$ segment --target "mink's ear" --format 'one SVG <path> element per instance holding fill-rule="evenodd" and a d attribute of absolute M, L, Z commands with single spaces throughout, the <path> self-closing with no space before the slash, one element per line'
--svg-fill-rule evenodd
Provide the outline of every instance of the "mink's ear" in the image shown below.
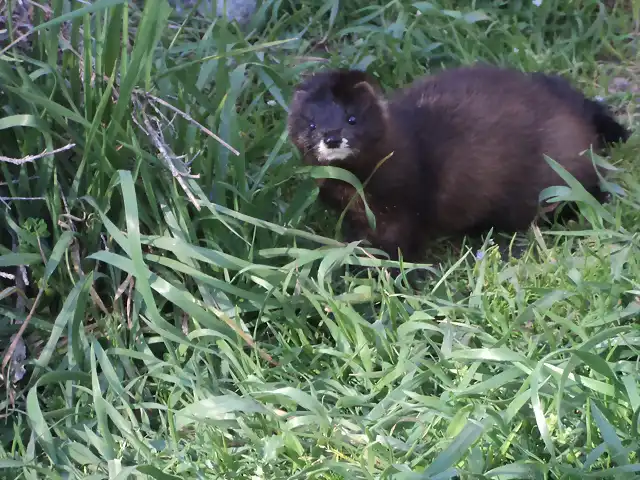
<path fill-rule="evenodd" d="M 291 99 L 291 103 L 299 103 L 301 102 L 307 97 L 308 93 L 307 91 L 301 88 L 295 88 L 292 95 Z"/>
<path fill-rule="evenodd" d="M 358 83 L 354 85 L 354 89 L 358 91 L 359 94 L 367 94 L 373 97 L 378 98 L 381 94 L 380 88 L 375 84 L 374 84 L 369 80 L 358 82 Z"/>
<path fill-rule="evenodd" d="M 293 91 L 292 98 L 296 98 L 299 91 L 304 93 L 309 90 L 310 84 L 316 76 L 315 72 L 305 71 L 299 74 L 299 79 L 296 85 L 294 86 Z"/>
<path fill-rule="evenodd" d="M 303 83 L 314 76 L 314 72 L 312 71 L 303 71 L 299 74 L 300 80 L 301 78 L 301 83 Z"/>
<path fill-rule="evenodd" d="M 370 106 L 374 104 L 382 105 L 383 101 L 383 97 L 382 92 L 377 84 L 374 83 L 369 80 L 361 81 L 354 85 L 354 90 L 357 94 L 358 98 L 362 100 L 366 106 Z"/>

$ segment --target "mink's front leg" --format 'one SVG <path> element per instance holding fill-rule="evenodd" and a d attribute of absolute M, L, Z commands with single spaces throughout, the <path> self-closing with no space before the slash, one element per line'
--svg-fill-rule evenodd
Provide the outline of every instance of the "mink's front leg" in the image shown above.
<path fill-rule="evenodd" d="M 400 249 L 404 260 L 411 262 L 419 262 L 423 244 L 423 236 L 419 217 L 412 212 L 396 209 L 378 208 L 374 201 L 368 196 L 367 201 L 376 218 L 376 229 L 372 230 L 369 226 L 363 202 L 354 187 L 345 182 L 330 179 L 323 182 L 320 188 L 320 200 L 341 213 L 354 195 L 356 196 L 345 215 L 346 225 L 344 232 L 345 241 L 368 240 L 373 246 L 386 252 L 392 260 L 399 260 L 398 249 Z"/>
<path fill-rule="evenodd" d="M 339 212 L 343 211 L 353 196 L 356 195 L 345 216 L 344 240 L 348 242 L 367 239 L 372 246 L 386 252 L 392 260 L 398 260 L 398 247 L 401 251 L 403 259 L 407 261 L 419 261 L 422 245 L 423 236 L 421 234 L 420 218 L 411 212 L 395 209 L 379 209 L 370 197 L 367 197 L 367 201 L 376 218 L 376 229 L 372 230 L 369 224 L 362 200 L 355 189 L 347 183 L 332 179 L 322 182 L 320 189 L 320 199 L 329 206 Z"/>
<path fill-rule="evenodd" d="M 340 214 L 347 206 L 351 201 L 351 204 L 345 215 L 345 226 L 343 230 L 343 236 L 347 242 L 365 239 L 368 235 L 370 229 L 362 200 L 356 189 L 346 182 L 330 179 L 321 182 L 319 196 L 321 201 Z"/>
<path fill-rule="evenodd" d="M 423 248 L 423 240 L 422 229 L 417 219 L 412 217 L 410 213 L 402 212 L 387 212 L 377 215 L 376 230 L 370 233 L 369 239 L 373 246 L 379 248 L 387 253 L 392 260 L 399 260 L 399 253 L 401 253 L 404 261 L 411 262 L 420 262 Z"/>

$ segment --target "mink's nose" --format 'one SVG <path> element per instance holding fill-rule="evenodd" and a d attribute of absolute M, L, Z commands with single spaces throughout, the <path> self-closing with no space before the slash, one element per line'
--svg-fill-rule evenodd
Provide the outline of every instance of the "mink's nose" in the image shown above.
<path fill-rule="evenodd" d="M 333 135 L 328 135 L 330 136 L 325 137 L 324 141 L 328 148 L 336 148 L 340 147 L 341 143 L 341 138 L 337 136 Z"/>

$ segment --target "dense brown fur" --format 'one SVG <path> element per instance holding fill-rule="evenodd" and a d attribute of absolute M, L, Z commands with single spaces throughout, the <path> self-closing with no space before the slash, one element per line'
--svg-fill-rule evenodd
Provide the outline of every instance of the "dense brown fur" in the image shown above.
<path fill-rule="evenodd" d="M 366 238 L 396 259 L 398 247 L 407 260 L 417 260 L 427 237 L 476 233 L 491 228 L 511 232 L 526 229 L 538 214 L 538 195 L 545 187 L 565 184 L 544 160 L 544 153 L 561 164 L 593 194 L 599 195 L 598 178 L 589 156 L 579 154 L 591 147 L 600 151 L 607 143 L 626 140 L 628 132 L 613 119 L 605 107 L 587 99 L 560 77 L 485 66 L 475 66 L 449 70 L 424 78 L 384 99 L 374 79 L 364 72 L 343 70 L 324 72 L 312 76 L 296 88 L 289 115 L 289 135 L 308 163 L 338 166 L 349 170 L 364 182 L 381 159 L 394 152 L 371 178 L 365 189 L 368 203 L 378 218 L 375 233 L 368 228 L 362 202 L 356 200 L 347 216 L 355 238 Z M 343 210 L 355 192 L 349 184 L 334 179 L 321 183 L 320 198 L 334 209 Z M 326 156 L 342 150 L 318 149 L 320 139 L 336 142 L 336 138 L 346 138 L 351 154 L 345 158 L 329 160 Z M 353 126 L 346 118 L 358 120 Z"/>

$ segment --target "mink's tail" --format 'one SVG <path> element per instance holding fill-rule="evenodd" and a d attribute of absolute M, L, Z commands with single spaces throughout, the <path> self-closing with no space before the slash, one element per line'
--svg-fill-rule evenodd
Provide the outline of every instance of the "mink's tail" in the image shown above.
<path fill-rule="evenodd" d="M 553 95 L 557 96 L 559 100 L 565 101 L 570 103 L 580 110 L 582 114 L 592 122 L 604 146 L 616 143 L 623 143 L 627 141 L 632 132 L 617 121 L 606 104 L 586 98 L 582 93 L 577 90 L 565 79 L 558 75 L 552 75 L 536 72 L 530 75 L 537 82 L 545 86 Z"/>

